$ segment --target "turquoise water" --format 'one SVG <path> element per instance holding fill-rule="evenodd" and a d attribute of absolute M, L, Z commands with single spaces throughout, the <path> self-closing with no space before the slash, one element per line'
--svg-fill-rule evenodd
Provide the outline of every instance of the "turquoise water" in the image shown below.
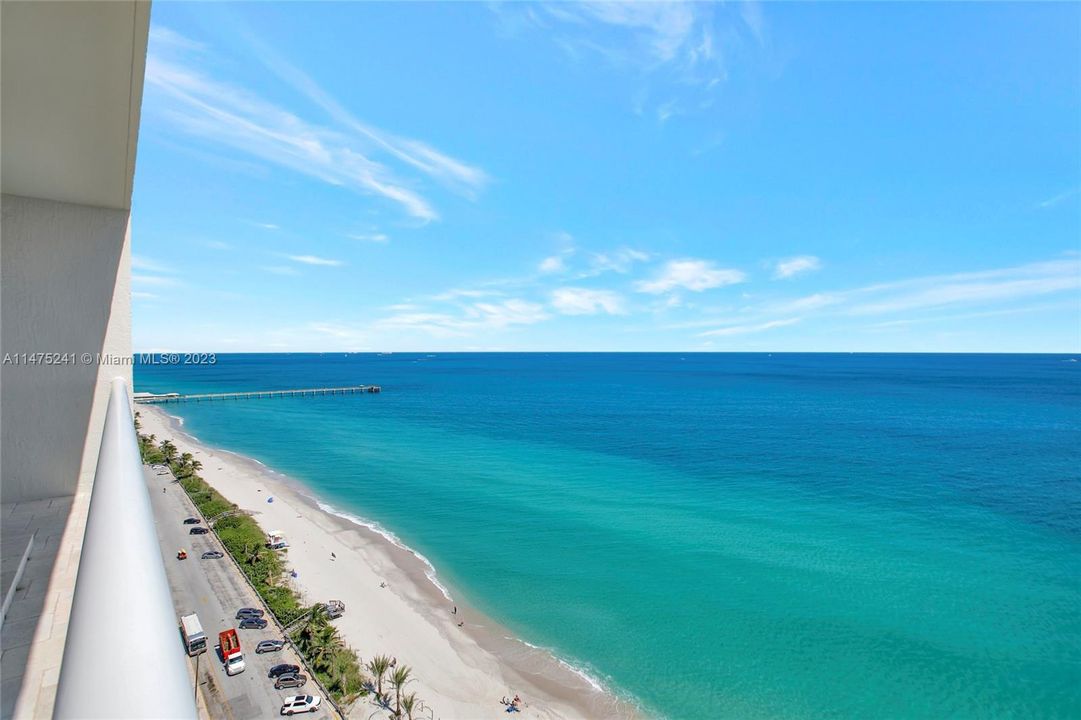
<path fill-rule="evenodd" d="M 537 354 L 361 355 L 219 355 L 217 366 L 138 366 L 136 390 L 200 392 L 378 383 L 383 394 L 173 405 L 189 431 L 205 442 L 249 455 L 305 483 L 330 504 L 381 523 L 430 559 L 453 591 L 530 642 L 550 648 L 641 703 L 651 714 L 677 718 L 1081 718 L 1081 364 L 1065 356 Z"/>

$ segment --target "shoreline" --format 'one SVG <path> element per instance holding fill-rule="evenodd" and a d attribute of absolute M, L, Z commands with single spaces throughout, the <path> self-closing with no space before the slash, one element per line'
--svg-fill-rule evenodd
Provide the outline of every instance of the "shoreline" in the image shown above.
<path fill-rule="evenodd" d="M 438 579 L 437 571 L 428 559 L 402 542 L 392 531 L 318 498 L 310 488 L 253 458 L 209 446 L 185 431 L 183 420 L 156 407 L 138 406 L 144 432 L 171 439 L 180 452 L 190 452 L 204 464 L 200 476 L 239 507 L 250 512 L 264 531 L 283 530 L 290 544 L 285 563 L 299 575 L 291 581 L 307 603 L 341 598 L 348 612 L 334 624 L 364 662 L 376 654 L 386 654 L 413 668 L 416 680 L 412 687 L 439 718 L 503 717 L 507 714 L 499 699 L 519 694 L 525 702 L 519 716 L 538 718 L 639 718 L 643 714 L 632 702 L 616 694 L 583 670 L 546 649 L 532 645 L 460 599 Z M 369 706 L 358 701 L 352 714 Z"/>

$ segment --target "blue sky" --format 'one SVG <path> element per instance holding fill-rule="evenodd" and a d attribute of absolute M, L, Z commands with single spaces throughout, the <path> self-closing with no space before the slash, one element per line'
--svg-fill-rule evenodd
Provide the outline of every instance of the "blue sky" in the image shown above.
<path fill-rule="evenodd" d="M 133 203 L 134 342 L 137 351 L 765 350 L 1081 352 L 1081 4 L 597 4 L 156 3 L 153 9 Z"/>

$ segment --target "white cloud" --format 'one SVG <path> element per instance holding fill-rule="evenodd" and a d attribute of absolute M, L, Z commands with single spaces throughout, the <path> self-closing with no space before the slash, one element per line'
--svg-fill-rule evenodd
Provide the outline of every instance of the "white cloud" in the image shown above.
<path fill-rule="evenodd" d="M 1076 299 L 1081 285 L 1081 258 L 1068 258 L 991 270 L 919 277 L 837 291 L 825 291 L 787 301 L 772 300 L 739 308 L 729 308 L 726 317 L 707 317 L 671 326 L 682 329 L 712 327 L 704 336 L 740 335 L 818 318 L 885 316 L 895 318 L 870 326 L 875 329 L 902 326 L 917 322 L 924 323 L 1011 314 L 1023 311 L 1010 304 L 1038 297 L 1069 294 Z M 938 316 L 905 317 L 907 312 L 930 310 L 944 311 Z"/>
<path fill-rule="evenodd" d="M 212 241 L 205 241 L 203 244 L 208 248 L 218 250 L 228 250 L 232 249 L 232 246 L 224 242 L 210 240 Z"/>
<path fill-rule="evenodd" d="M 455 288 L 430 297 L 434 300 L 442 302 L 454 301 L 463 298 L 473 298 L 494 297 L 502 295 L 503 293 L 493 290 L 465 289 L 459 289 Z"/>
<path fill-rule="evenodd" d="M 347 237 L 351 239 L 360 241 L 380 244 L 384 244 L 388 243 L 390 238 L 385 233 L 374 232 L 372 233 L 366 233 L 348 234 Z"/>
<path fill-rule="evenodd" d="M 556 289 L 552 293 L 552 306 L 559 312 L 566 315 L 594 315 L 602 312 L 611 315 L 625 314 L 624 301 L 623 297 L 618 293 L 611 291 L 569 287 Z"/>
<path fill-rule="evenodd" d="M 476 303 L 467 309 L 466 313 L 468 317 L 477 319 L 486 326 L 495 327 L 504 327 L 510 325 L 537 323 L 549 317 L 542 305 L 518 299 L 511 299 L 496 303 Z"/>
<path fill-rule="evenodd" d="M 773 277 L 776 279 L 786 279 L 819 270 L 822 266 L 821 260 L 814 256 L 805 255 L 792 257 L 778 261 L 776 265 Z"/>
<path fill-rule="evenodd" d="M 260 269 L 273 274 L 284 275 L 297 275 L 298 273 L 295 267 L 289 266 L 264 266 Z"/>
<path fill-rule="evenodd" d="M 476 333 L 506 328 L 513 326 L 534 324 L 546 320 L 550 317 L 542 305 L 519 299 L 508 299 L 497 302 L 478 302 L 464 306 L 460 315 L 429 312 L 408 312 L 400 313 L 375 321 L 374 327 L 399 331 L 419 330 L 435 337 L 469 336 Z"/>
<path fill-rule="evenodd" d="M 591 254 L 589 268 L 576 276 L 580 278 L 594 277 L 609 272 L 624 274 L 630 272 L 634 264 L 647 261 L 652 257 L 648 252 L 624 247 L 617 250 Z"/>
<path fill-rule="evenodd" d="M 990 303 L 1048 294 L 1081 288 L 1081 276 L 1074 272 L 1033 278 L 1021 278 L 992 281 L 971 281 L 961 276 L 954 280 L 937 283 L 925 288 L 874 301 L 866 302 L 851 308 L 850 313 L 857 315 L 867 315 L 891 313 L 934 307 L 963 304 Z"/>
<path fill-rule="evenodd" d="M 399 180 L 387 165 L 370 157 L 373 150 L 456 188 L 471 196 L 488 181 L 483 171 L 455 159 L 419 141 L 391 135 L 361 124 L 299 71 L 274 57 L 260 57 L 283 79 L 302 91 L 338 123 L 331 128 L 311 123 L 244 88 L 219 81 L 171 57 L 178 55 L 175 44 L 169 53 L 151 52 L 146 61 L 144 117 L 157 113 L 178 129 L 219 146 L 224 145 L 333 185 L 384 198 L 399 205 L 408 215 L 426 222 L 439 218 L 437 211 L 408 181 Z"/>
<path fill-rule="evenodd" d="M 240 35 L 247 41 L 257 58 L 283 81 L 306 96 L 342 126 L 370 140 L 392 156 L 466 196 L 472 198 L 488 184 L 490 178 L 483 170 L 452 157 L 419 140 L 400 137 L 361 122 L 303 71 L 289 63 L 269 45 L 251 33 L 241 28 Z"/>
<path fill-rule="evenodd" d="M 137 274 L 132 274 L 132 284 L 145 286 L 166 287 L 175 287 L 183 284 L 175 278 L 169 277 L 151 275 Z"/>
<path fill-rule="evenodd" d="M 172 273 L 173 269 L 159 262 L 143 256 L 133 254 L 131 258 L 131 266 L 133 270 L 139 270 L 154 273 Z"/>
<path fill-rule="evenodd" d="M 559 255 L 556 255 L 545 258 L 538 266 L 538 270 L 542 273 L 555 273 L 565 271 L 565 265 L 563 257 Z"/>
<path fill-rule="evenodd" d="M 701 41 L 696 43 L 695 32 L 703 18 L 698 11 L 702 9 L 691 3 L 677 2 L 581 2 L 577 3 L 552 3 L 543 7 L 551 18 L 574 25 L 586 25 L 596 23 L 624 30 L 631 33 L 646 53 L 649 63 L 665 63 L 680 59 L 682 55 L 694 62 L 699 57 Z"/>
<path fill-rule="evenodd" d="M 287 258 L 298 263 L 316 266 L 340 266 L 344 264 L 341 260 L 323 258 L 311 255 L 301 255 L 295 256 L 291 255 Z"/>
<path fill-rule="evenodd" d="M 148 36 L 150 45 L 153 49 L 157 46 L 170 46 L 174 48 L 190 51 L 202 51 L 206 49 L 206 45 L 202 43 L 187 38 L 166 27 L 154 24 L 150 27 Z"/>
<path fill-rule="evenodd" d="M 737 335 L 756 333 L 791 325 L 800 322 L 802 318 L 787 318 L 789 319 L 775 320 L 756 324 L 746 325 L 738 325 L 716 329 L 699 333 L 700 337 L 732 336 Z"/>
<path fill-rule="evenodd" d="M 1053 207 L 1081 192 L 1081 187 L 1075 187 L 1048 198 L 1038 203 L 1037 207 L 1044 209 Z"/>
<path fill-rule="evenodd" d="M 157 299 L 159 296 L 153 293 L 138 291 L 132 291 L 131 296 L 134 299 L 144 300 L 151 299 Z"/>
<path fill-rule="evenodd" d="M 260 222 L 250 222 L 254 226 L 269 230 L 278 230 L 281 228 L 277 224 Z"/>
<path fill-rule="evenodd" d="M 746 275 L 741 270 L 718 268 L 710 261 L 695 259 L 681 259 L 668 262 L 662 271 L 654 279 L 635 283 L 636 289 L 640 292 L 655 294 L 665 293 L 678 288 L 699 292 L 712 288 L 740 283 L 746 281 Z"/>

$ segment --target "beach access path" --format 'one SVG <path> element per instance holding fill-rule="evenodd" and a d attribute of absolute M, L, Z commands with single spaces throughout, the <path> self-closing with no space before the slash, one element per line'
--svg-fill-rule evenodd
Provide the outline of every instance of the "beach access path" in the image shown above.
<path fill-rule="evenodd" d="M 235 612 L 242 607 L 266 609 L 229 558 L 200 560 L 201 553 L 210 550 L 225 551 L 215 534 L 189 535 L 192 525 L 183 525 L 186 517 L 200 517 L 184 491 L 170 474 L 160 476 L 143 466 L 177 617 L 193 612 L 197 614 L 208 639 L 208 651 L 199 656 L 198 671 L 200 706 L 205 708 L 212 720 L 244 720 L 278 716 L 284 697 L 297 694 L 321 694 L 312 681 L 302 688 L 277 691 L 268 675 L 269 668 L 281 663 L 303 665 L 289 646 L 279 652 L 257 654 L 253 651 L 260 640 L 282 639 L 272 620 L 264 630 L 238 630 L 246 667 L 244 672 L 231 677 L 226 675 L 216 649 L 218 632 L 237 627 Z M 330 707 L 314 715 L 305 715 L 315 720 L 338 717 Z M 175 555 L 181 547 L 187 551 L 188 559 L 180 561 Z M 193 671 L 197 658 L 189 658 Z M 182 646 L 178 630 L 177 639 L 178 648 Z"/>

